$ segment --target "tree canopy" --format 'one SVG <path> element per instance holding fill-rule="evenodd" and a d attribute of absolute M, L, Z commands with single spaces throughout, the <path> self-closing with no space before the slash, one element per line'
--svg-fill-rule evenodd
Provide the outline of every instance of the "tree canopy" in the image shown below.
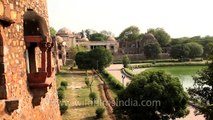
<path fill-rule="evenodd" d="M 193 88 L 189 88 L 188 91 L 191 97 L 191 99 L 195 101 L 199 106 L 198 108 L 197 106 L 198 111 L 203 114 L 206 119 L 207 120 L 213 120 L 213 87 L 213 58 L 211 62 L 212 63 L 209 63 L 208 67 L 203 69 L 202 71 L 198 72 L 198 76 L 196 76 L 193 78 L 195 82 Z"/>
<path fill-rule="evenodd" d="M 50 31 L 51 37 L 55 37 L 56 35 L 56 30 L 52 27 L 50 27 Z"/>
<path fill-rule="evenodd" d="M 148 29 L 147 33 L 148 31 L 148 33 L 152 33 L 158 41 L 161 46 L 167 46 L 171 41 L 170 35 L 162 28 L 158 28 L 154 29 Z"/>
<path fill-rule="evenodd" d="M 90 35 L 90 40 L 93 41 L 103 41 L 107 40 L 107 36 L 101 33 L 95 33 Z"/>
<path fill-rule="evenodd" d="M 184 58 L 188 58 L 190 51 L 190 49 L 187 45 L 183 44 L 178 44 L 173 46 L 172 45 L 170 55 L 172 58 L 179 59 Z"/>
<path fill-rule="evenodd" d="M 189 56 L 190 58 L 201 57 L 203 53 L 203 46 L 198 43 L 194 42 L 191 42 L 186 44 L 189 48 L 190 50 Z"/>
<path fill-rule="evenodd" d="M 181 117 L 184 117 L 188 112 L 187 108 L 186 110 L 188 99 L 188 95 L 184 91 L 179 79 L 168 74 L 163 71 L 146 71 L 134 77 L 133 81 L 127 86 L 128 87 L 118 94 L 118 102 L 122 101 L 125 102 L 125 105 L 119 105 L 115 108 L 115 112 L 118 114 L 126 114 L 133 120 L 168 120 L 173 118 L 173 119 Z M 131 101 L 131 105 L 126 105 L 127 101 Z M 152 103 L 152 105 L 148 104 L 141 104 L 145 102 L 146 103 L 147 102 Z"/>
<path fill-rule="evenodd" d="M 156 59 L 158 57 L 162 50 L 159 43 L 157 42 L 155 43 L 148 44 L 144 46 L 144 53 L 147 58 Z"/>
<path fill-rule="evenodd" d="M 140 36 L 140 31 L 138 27 L 134 26 L 131 26 L 122 31 L 120 35 L 119 34 L 119 39 L 125 41 L 133 41 L 138 40 L 139 34 Z"/>
<path fill-rule="evenodd" d="M 97 69 L 102 70 L 110 65 L 112 61 L 112 53 L 108 50 L 102 47 L 97 47 L 99 48 L 96 48 L 88 52 L 81 52 L 77 53 L 75 61 L 76 61 L 76 65 L 77 64 L 79 69 Z"/>

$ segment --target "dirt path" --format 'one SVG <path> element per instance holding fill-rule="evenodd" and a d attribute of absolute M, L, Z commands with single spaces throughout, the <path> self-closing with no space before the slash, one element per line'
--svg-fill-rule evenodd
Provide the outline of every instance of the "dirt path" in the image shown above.
<path fill-rule="evenodd" d="M 113 64 L 109 66 L 106 70 L 118 80 L 122 83 L 123 83 L 122 79 L 122 75 L 121 70 L 123 67 L 123 65 L 121 64 Z M 126 84 L 130 82 L 131 80 L 129 78 L 125 77 L 124 82 L 125 87 L 126 85 Z"/>

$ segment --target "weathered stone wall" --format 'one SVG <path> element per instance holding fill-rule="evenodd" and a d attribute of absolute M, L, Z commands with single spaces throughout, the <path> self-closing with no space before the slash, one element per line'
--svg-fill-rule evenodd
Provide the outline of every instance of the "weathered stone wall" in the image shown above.
<path fill-rule="evenodd" d="M 23 18 L 25 13 L 28 9 L 32 9 L 46 20 L 48 25 L 48 17 L 46 0 L 0 0 L 0 18 L 7 18 L 15 22 L 9 26 L 6 27 L 2 25 L 2 23 L 0 20 L 0 81 L 0 119 L 3 120 L 60 120 L 61 118 L 60 116 L 58 100 L 56 88 L 56 83 L 57 82 L 53 81 L 52 86 L 47 88 L 47 91 L 43 95 L 44 90 L 34 89 L 30 89 L 28 86 L 26 68 L 26 62 L 25 57 L 26 45 L 24 39 L 24 22 Z M 5 101 L 10 101 L 12 100 L 18 101 L 18 109 L 17 109 L 11 113 L 6 112 L 5 107 L 6 106 Z M 35 96 L 40 96 L 39 105 L 35 105 L 33 104 Z"/>

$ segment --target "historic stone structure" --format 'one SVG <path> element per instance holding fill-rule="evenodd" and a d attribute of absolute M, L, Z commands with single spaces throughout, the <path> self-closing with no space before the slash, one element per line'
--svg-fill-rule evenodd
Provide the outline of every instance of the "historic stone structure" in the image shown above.
<path fill-rule="evenodd" d="M 0 0 L 0 119 L 3 120 L 61 120 L 59 109 L 58 99 L 57 95 L 56 86 L 52 58 L 51 50 L 52 46 L 52 41 L 49 35 L 48 19 L 47 8 L 46 0 Z"/>

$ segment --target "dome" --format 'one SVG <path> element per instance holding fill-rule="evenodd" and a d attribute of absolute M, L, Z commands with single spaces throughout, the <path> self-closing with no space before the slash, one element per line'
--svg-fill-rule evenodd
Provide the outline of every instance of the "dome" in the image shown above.
<path fill-rule="evenodd" d="M 88 39 L 88 38 L 85 37 L 80 40 L 84 42 L 90 41 Z"/>
<path fill-rule="evenodd" d="M 143 40 L 155 40 L 156 39 L 152 33 L 146 33 L 143 38 Z"/>
<path fill-rule="evenodd" d="M 107 40 L 108 41 L 116 41 L 114 37 L 110 36 L 109 36 Z"/>
<path fill-rule="evenodd" d="M 58 44 L 60 44 L 64 41 L 62 37 L 58 36 L 55 37 L 57 38 L 55 38 Z"/>
<path fill-rule="evenodd" d="M 71 30 L 65 27 L 60 29 L 59 29 L 57 33 L 57 35 L 62 35 L 60 34 L 65 35 L 63 34 L 68 35 L 73 34 Z"/>

